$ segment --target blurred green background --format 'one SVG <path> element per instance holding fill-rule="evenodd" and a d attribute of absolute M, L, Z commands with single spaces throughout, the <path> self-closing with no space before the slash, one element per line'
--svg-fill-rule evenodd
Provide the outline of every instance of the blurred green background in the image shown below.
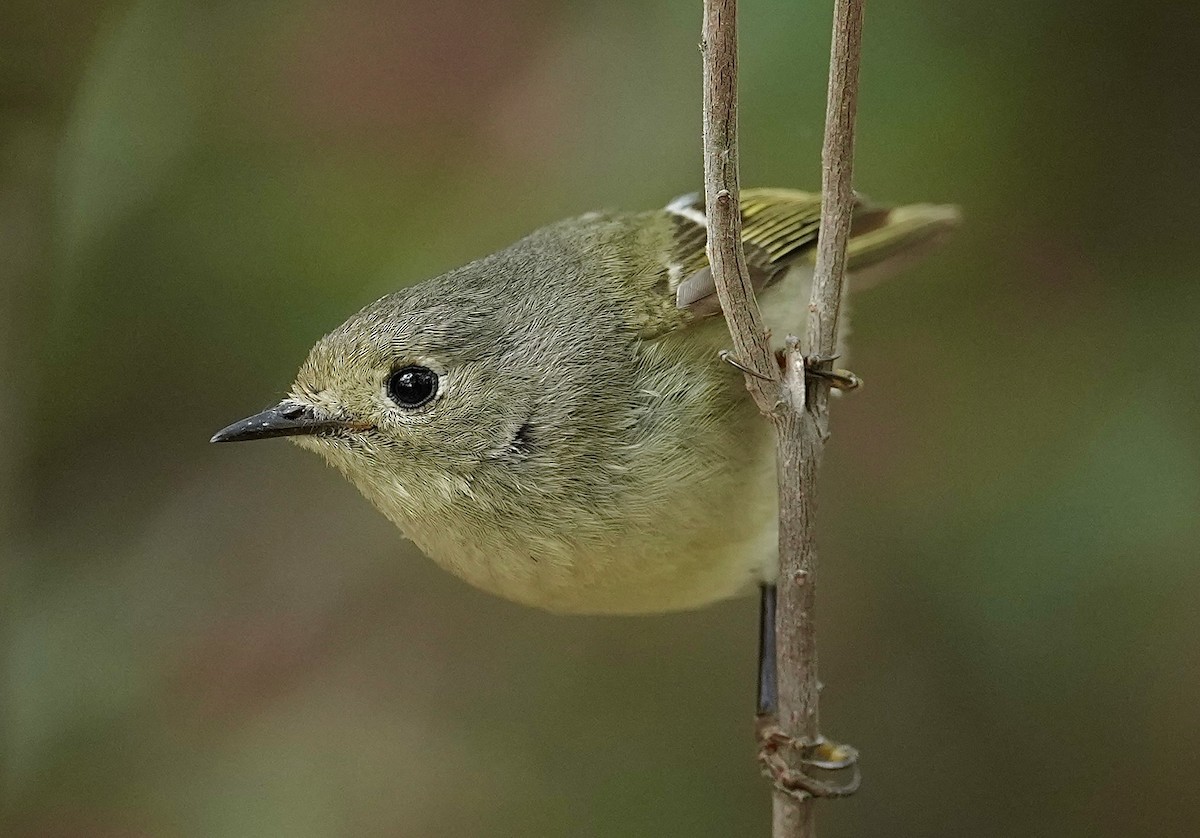
<path fill-rule="evenodd" d="M 284 443 L 211 448 L 211 432 L 279 398 L 311 342 L 370 299 L 493 250 L 547 221 L 599 207 L 649 208 L 700 185 L 698 2 L 371 2 L 5 1 L 0 22 L 0 427 L 0 524 L 3 528 L 3 836 L 765 836 L 770 806 L 751 743 L 756 604 L 751 598 L 691 614 L 639 619 L 558 618 L 487 597 L 432 567 L 331 470 Z M 821 666 L 826 730 L 862 748 L 865 783 L 857 798 L 820 807 L 822 836 L 1187 836 L 1200 834 L 1200 387 L 1200 283 L 1195 276 L 1200 5 L 1042 0 L 999 4 L 916 0 L 868 8 L 856 185 L 877 200 L 960 202 L 968 223 L 948 247 L 902 278 L 856 299 L 853 368 L 869 386 L 837 404 L 822 489 Z M 747 0 L 742 7 L 743 183 L 817 186 L 830 3 Z"/>

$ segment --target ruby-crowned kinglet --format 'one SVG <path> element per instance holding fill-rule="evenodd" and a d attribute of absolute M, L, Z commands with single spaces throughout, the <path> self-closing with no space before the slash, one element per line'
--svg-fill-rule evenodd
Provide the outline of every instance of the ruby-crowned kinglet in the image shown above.
<path fill-rule="evenodd" d="M 777 572 L 777 497 L 771 425 L 759 415 L 738 371 L 717 359 L 728 338 L 705 253 L 706 230 L 702 198 L 692 194 L 650 213 L 592 213 L 544 227 L 500 252 L 366 306 L 315 345 L 283 402 L 217 433 L 214 442 L 285 436 L 321 454 L 432 559 L 470 583 L 513 600 L 562 613 L 645 613 L 697 607 L 772 582 Z M 804 326 L 819 219 L 819 196 L 797 191 L 759 188 L 742 192 L 743 239 L 750 272 L 775 343 Z M 859 287 L 895 270 L 937 244 L 959 220 L 955 207 L 926 205 L 886 208 L 863 203 L 857 206 L 848 253 L 849 283 Z"/>

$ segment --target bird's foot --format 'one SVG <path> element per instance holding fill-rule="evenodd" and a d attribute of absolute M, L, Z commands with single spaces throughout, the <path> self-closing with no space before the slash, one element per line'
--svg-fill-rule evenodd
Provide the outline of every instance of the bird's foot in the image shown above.
<path fill-rule="evenodd" d="M 825 367 L 840 356 L 812 356 L 805 359 L 806 376 L 818 378 L 833 388 L 842 391 L 849 391 L 859 388 L 862 384 L 862 379 L 849 370 L 839 368 L 835 369 Z M 741 360 L 730 350 L 723 350 L 718 353 L 721 360 L 747 375 L 766 381 L 774 381 L 771 377 L 760 373 Z M 775 356 L 781 370 L 786 368 L 786 350 L 776 350 Z"/>
<path fill-rule="evenodd" d="M 844 392 L 857 389 L 862 386 L 862 379 L 849 370 L 831 367 L 833 361 L 841 357 L 837 355 L 827 356 L 814 355 L 805 357 L 805 371 L 807 376 L 820 379 L 831 387 Z M 780 360 L 783 363 L 782 356 Z"/>
<path fill-rule="evenodd" d="M 798 800 L 813 798 L 837 798 L 850 796 L 858 790 L 861 782 L 858 751 L 850 745 L 835 743 L 821 736 L 815 741 L 794 738 L 786 733 L 773 718 L 760 716 L 758 725 L 759 761 L 764 775 L 772 780 L 776 789 Z M 835 783 L 814 778 L 806 772 L 812 769 L 831 771 L 852 770 L 852 776 L 844 783 Z M 788 760 L 788 752 L 794 755 Z"/>

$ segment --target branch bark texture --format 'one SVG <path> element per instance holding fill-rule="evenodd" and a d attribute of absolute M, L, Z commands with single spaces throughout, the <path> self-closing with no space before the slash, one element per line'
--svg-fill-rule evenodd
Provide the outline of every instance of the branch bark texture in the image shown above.
<path fill-rule="evenodd" d="M 707 253 L 721 305 L 730 330 L 734 352 L 740 364 L 755 374 L 746 374 L 746 385 L 763 414 L 773 413 L 778 397 L 780 372 L 769 345 L 764 324 L 750 280 L 741 240 L 740 194 L 738 152 L 737 85 L 737 0 L 705 0 L 701 47 L 703 59 L 703 130 Z"/>
<path fill-rule="evenodd" d="M 852 170 L 864 0 L 835 0 L 826 119 L 822 155 L 822 216 L 807 325 L 802 342 L 788 340 L 782 400 L 788 407 L 777 415 L 777 451 L 780 497 L 779 549 L 781 566 L 778 593 L 777 652 L 780 727 L 797 741 L 813 743 L 820 740 L 818 664 L 815 628 L 816 577 L 816 483 L 829 431 L 829 388 L 805 377 L 806 364 L 828 365 L 837 348 L 838 323 L 844 292 L 846 253 L 853 210 Z M 803 801 L 775 792 L 773 826 L 775 838 L 815 837 L 814 800 Z"/>
<path fill-rule="evenodd" d="M 803 341 L 788 337 L 782 377 L 772 354 L 750 282 L 741 245 L 737 144 L 737 53 L 736 0 L 705 0 L 702 46 L 704 73 L 704 150 L 709 259 L 738 360 L 754 373 L 746 376 L 747 385 L 760 409 L 774 420 L 777 432 L 780 573 L 776 630 L 780 728 L 797 744 L 815 744 L 820 740 L 815 609 L 817 553 L 815 544 L 816 482 L 828 433 L 828 386 L 806 375 L 810 366 L 827 366 L 836 350 L 838 322 L 843 294 L 846 251 L 853 209 L 852 164 L 864 0 L 835 0 L 827 108 L 822 158 L 822 214 L 816 266 Z M 773 838 L 815 838 L 813 800 L 775 790 L 773 808 Z M 795 747 L 788 752 L 793 769 L 802 770 Z"/>

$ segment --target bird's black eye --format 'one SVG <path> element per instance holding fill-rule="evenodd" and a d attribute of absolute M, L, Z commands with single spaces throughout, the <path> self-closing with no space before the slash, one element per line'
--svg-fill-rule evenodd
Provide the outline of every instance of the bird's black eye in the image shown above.
<path fill-rule="evenodd" d="M 416 408 L 424 405 L 435 397 L 438 387 L 438 375 L 426 367 L 411 365 L 395 371 L 387 381 L 387 394 L 398 405 L 405 408 Z"/>

